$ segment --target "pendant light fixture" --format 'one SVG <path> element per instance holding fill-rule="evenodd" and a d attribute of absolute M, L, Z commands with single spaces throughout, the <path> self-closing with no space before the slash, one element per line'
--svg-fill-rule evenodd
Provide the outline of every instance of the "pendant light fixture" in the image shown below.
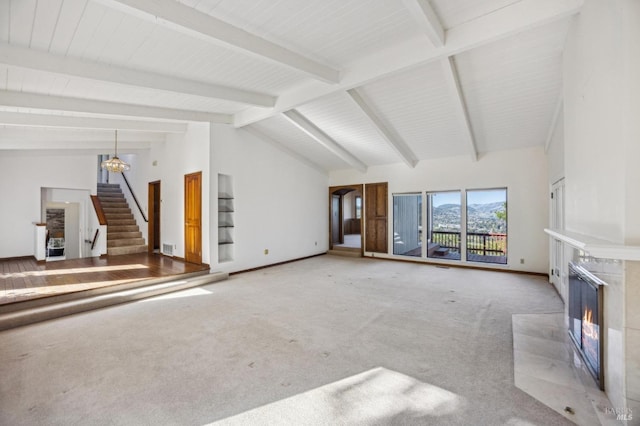
<path fill-rule="evenodd" d="M 119 159 L 117 152 L 117 139 L 118 141 L 117 135 L 118 131 L 115 129 L 115 155 L 111 158 L 102 162 L 100 167 L 109 171 L 109 172 L 120 173 L 124 171 L 130 170 L 130 165 L 127 163 Z"/>

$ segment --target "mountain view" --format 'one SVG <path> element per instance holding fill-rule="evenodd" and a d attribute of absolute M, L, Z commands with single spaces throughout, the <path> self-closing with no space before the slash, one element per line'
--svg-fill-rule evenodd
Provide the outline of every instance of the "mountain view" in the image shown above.
<path fill-rule="evenodd" d="M 502 201 L 484 204 L 472 204 L 467 206 L 468 223 L 467 232 L 488 233 L 506 233 L 506 220 L 500 219 L 496 213 L 505 211 L 505 205 Z M 460 205 L 456 204 L 443 204 L 434 208 L 433 215 L 434 231 L 460 231 Z"/>

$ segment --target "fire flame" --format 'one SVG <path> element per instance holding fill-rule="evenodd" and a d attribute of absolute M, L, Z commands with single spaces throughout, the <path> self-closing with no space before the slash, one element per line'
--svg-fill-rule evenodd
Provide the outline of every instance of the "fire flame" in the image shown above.
<path fill-rule="evenodd" d="M 583 346 L 587 337 L 592 341 L 598 341 L 599 336 L 598 333 L 598 326 L 593 324 L 593 313 L 591 309 L 585 308 L 585 312 L 582 321 L 582 332 Z"/>

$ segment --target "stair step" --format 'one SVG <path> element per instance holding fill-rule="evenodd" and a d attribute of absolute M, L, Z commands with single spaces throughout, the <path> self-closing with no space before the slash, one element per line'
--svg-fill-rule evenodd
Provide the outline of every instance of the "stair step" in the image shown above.
<path fill-rule="evenodd" d="M 140 231 L 138 225 L 133 224 L 131 225 L 109 225 L 108 228 L 108 233 L 112 233 L 131 232 L 136 232 Z"/>
<path fill-rule="evenodd" d="M 172 292 L 209 284 L 215 282 L 228 279 L 228 273 L 202 271 L 189 274 L 184 274 L 126 283 L 94 289 L 46 297 L 18 303 L 6 304 L 1 307 L 0 316 L 0 330 L 5 330 L 77 313 L 84 312 Z"/>
<path fill-rule="evenodd" d="M 113 247 L 136 246 L 144 245 L 145 243 L 144 238 L 129 238 L 125 239 L 107 239 L 107 247 L 109 248 Z"/>
<path fill-rule="evenodd" d="M 111 219 L 113 220 L 108 220 L 108 224 L 109 228 L 108 228 L 109 230 L 111 226 L 131 226 L 136 225 L 137 227 L 136 221 L 133 219 Z"/>
<path fill-rule="evenodd" d="M 107 240 L 129 239 L 134 238 L 140 238 L 142 237 L 142 233 L 138 231 L 139 232 L 110 232 L 108 229 L 107 236 Z"/>
<path fill-rule="evenodd" d="M 97 189 L 98 192 L 121 192 L 121 188 L 120 187 L 116 185 L 117 186 L 98 186 Z"/>
<path fill-rule="evenodd" d="M 107 248 L 107 255 L 111 256 L 112 255 L 121 255 L 139 253 L 148 252 L 148 245 L 140 245 L 138 246 L 133 246 L 117 247 Z"/>
<path fill-rule="evenodd" d="M 107 215 L 112 214 L 131 213 L 131 211 L 128 207 L 124 208 L 119 208 L 108 206 L 110 207 L 105 207 L 103 204 L 103 212 Z"/>
<path fill-rule="evenodd" d="M 100 187 L 119 187 L 119 184 L 111 183 L 97 183 L 97 186 Z"/>
<path fill-rule="evenodd" d="M 111 220 L 130 219 L 134 219 L 133 214 L 129 213 L 105 213 L 105 216 L 108 224 Z"/>
<path fill-rule="evenodd" d="M 103 207 L 129 207 L 129 202 L 128 204 L 126 200 L 119 198 L 105 198 L 101 200 L 100 201 L 100 205 L 101 203 Z"/>

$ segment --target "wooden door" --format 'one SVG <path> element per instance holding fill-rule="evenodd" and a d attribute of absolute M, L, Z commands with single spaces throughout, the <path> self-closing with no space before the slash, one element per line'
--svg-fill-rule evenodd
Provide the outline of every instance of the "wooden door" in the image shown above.
<path fill-rule="evenodd" d="M 387 217 L 388 205 L 388 187 L 386 182 L 382 183 L 366 184 L 365 189 L 365 251 L 369 252 L 388 253 L 387 235 L 388 235 Z"/>
<path fill-rule="evenodd" d="M 185 185 L 185 209 L 184 213 L 185 217 L 185 261 L 191 263 L 202 264 L 202 236 L 201 213 L 202 199 L 201 201 L 202 175 L 201 171 L 191 174 L 185 175 L 184 181 Z"/>
<path fill-rule="evenodd" d="M 148 253 L 160 252 L 160 243 L 161 239 L 160 234 L 160 181 L 156 181 L 148 183 L 148 211 L 149 215 L 148 222 Z"/>

